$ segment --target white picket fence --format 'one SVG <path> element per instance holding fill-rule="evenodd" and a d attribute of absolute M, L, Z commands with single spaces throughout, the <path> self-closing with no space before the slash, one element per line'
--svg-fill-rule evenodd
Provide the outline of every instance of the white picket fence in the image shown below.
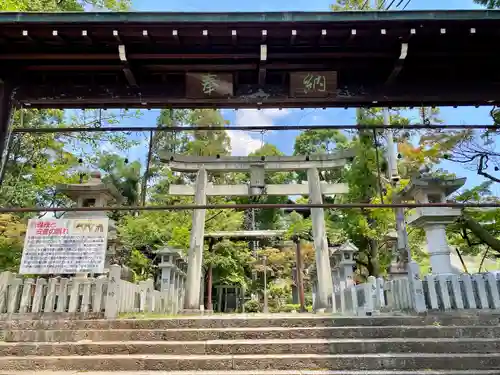
<path fill-rule="evenodd" d="M 347 315 L 365 315 L 376 314 L 382 311 L 387 312 L 405 311 L 410 312 L 422 312 L 436 310 L 446 311 L 453 310 L 480 309 L 500 309 L 500 277 L 493 273 L 482 273 L 478 274 L 444 275 L 438 276 L 426 275 L 422 281 L 418 276 L 413 279 L 403 278 L 388 281 L 380 278 L 369 277 L 366 283 L 347 287 L 335 286 L 332 298 L 332 312 Z"/>
<path fill-rule="evenodd" d="M 171 314 L 177 314 L 180 306 L 182 306 L 184 295 L 183 290 L 173 289 L 161 292 L 154 289 L 153 280 L 142 281 L 136 284 L 121 279 L 121 267 L 113 264 L 110 268 L 109 275 L 96 278 L 65 278 L 59 277 L 47 279 L 43 278 L 32 279 L 6 272 L 0 273 L 0 317 L 4 314 L 13 319 L 22 314 L 63 313 L 77 314 L 82 313 L 91 313 L 102 314 L 107 318 L 116 318 L 120 313 L 149 312 Z"/>

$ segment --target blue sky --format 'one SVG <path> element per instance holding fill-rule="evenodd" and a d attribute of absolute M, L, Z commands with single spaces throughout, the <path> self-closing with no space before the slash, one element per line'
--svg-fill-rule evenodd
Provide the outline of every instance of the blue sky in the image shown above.
<path fill-rule="evenodd" d="M 328 11 L 332 1 L 322 0 L 271 0 L 234 1 L 228 0 L 134 0 L 133 9 L 139 11 L 213 12 L 238 11 Z M 328 125 L 355 124 L 355 111 L 351 109 L 284 110 L 272 109 L 270 110 L 224 110 L 222 115 L 234 125 L 306 125 L 323 124 Z M 446 107 L 441 109 L 441 118 L 448 124 L 490 124 L 491 120 L 488 115 L 490 108 L 471 108 L 467 107 L 455 109 Z M 407 9 L 412 10 L 424 9 L 428 10 L 445 9 L 480 9 L 472 0 L 412 0 Z M 234 155 L 245 155 L 259 147 L 261 143 L 261 134 L 244 132 L 230 132 L 232 148 Z M 291 154 L 296 132 L 269 132 L 264 135 L 264 141 L 275 144 L 286 154 Z M 474 186 L 483 180 L 473 172 L 446 161 L 442 167 L 456 174 L 468 178 L 467 186 Z M 154 125 L 159 112 L 158 110 L 145 111 L 141 119 L 123 125 Z M 144 160 L 146 152 L 146 141 L 140 146 L 129 151 L 128 158 Z M 500 186 L 495 186 L 494 192 L 500 196 Z"/>

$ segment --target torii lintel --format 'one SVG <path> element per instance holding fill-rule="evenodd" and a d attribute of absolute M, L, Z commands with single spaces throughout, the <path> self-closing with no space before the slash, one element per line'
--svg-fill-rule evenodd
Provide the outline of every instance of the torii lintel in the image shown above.
<path fill-rule="evenodd" d="M 344 150 L 329 154 L 292 156 L 249 156 L 245 157 L 235 156 L 214 156 L 208 157 L 180 155 L 167 152 L 160 152 L 160 160 L 168 165 L 172 170 L 180 172 L 195 172 L 203 168 L 207 171 L 230 172 L 236 172 L 247 171 L 257 166 L 261 166 L 267 171 L 287 171 L 306 170 L 311 168 L 324 169 L 331 169 L 343 167 L 347 161 L 355 156 L 354 150 Z"/>

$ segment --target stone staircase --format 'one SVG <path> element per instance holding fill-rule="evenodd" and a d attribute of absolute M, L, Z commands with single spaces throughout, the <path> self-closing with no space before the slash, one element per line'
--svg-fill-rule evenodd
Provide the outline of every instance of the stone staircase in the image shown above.
<path fill-rule="evenodd" d="M 357 374 L 398 375 L 410 374 L 441 375 L 500 375 L 500 332 L 499 315 L 484 315 L 460 316 L 447 315 L 414 317 L 377 317 L 355 318 L 295 314 L 286 316 L 246 316 L 210 317 L 150 320 L 40 320 L 0 322 L 0 374 L 53 374 L 106 373 L 110 375 L 132 374 L 136 375 L 191 374 L 205 375 L 212 374 L 280 375 L 319 374 L 353 375 Z"/>

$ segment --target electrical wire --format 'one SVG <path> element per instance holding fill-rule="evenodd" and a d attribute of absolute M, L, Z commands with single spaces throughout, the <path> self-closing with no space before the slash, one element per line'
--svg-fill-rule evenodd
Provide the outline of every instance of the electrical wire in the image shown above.
<path fill-rule="evenodd" d="M 310 208 L 343 209 L 356 209 L 369 208 L 367 209 L 382 208 L 388 209 L 397 208 L 443 207 L 460 209 L 467 208 L 500 208 L 500 201 L 497 202 L 473 203 L 441 202 L 443 203 L 401 203 L 379 204 L 353 203 L 346 203 L 342 204 L 332 203 L 314 204 L 310 203 L 304 204 L 274 203 L 240 204 L 208 204 L 204 205 L 188 204 L 182 204 L 151 206 L 115 206 L 93 207 L 10 207 L 0 208 L 0 213 L 17 213 L 40 212 L 93 212 L 116 211 L 165 211 L 170 210 L 175 211 L 209 209 L 225 209 L 246 210 L 254 208 L 261 209 L 305 209 Z"/>
<path fill-rule="evenodd" d="M 396 0 L 392 0 L 390 4 L 389 4 L 385 10 L 387 10 L 385 11 L 389 10 Z"/>
<path fill-rule="evenodd" d="M 21 128 L 13 129 L 11 133 L 27 133 L 31 134 L 42 133 L 73 133 L 88 132 L 92 133 L 99 132 L 144 132 L 159 131 L 178 133 L 178 132 L 236 130 L 247 131 L 280 131 L 287 130 L 291 131 L 296 130 L 332 130 L 336 129 L 353 130 L 381 130 L 389 128 L 393 129 L 416 130 L 449 130 L 472 129 L 500 130 L 500 126 L 492 124 L 488 125 L 454 125 L 432 124 L 398 125 L 367 125 L 360 124 L 356 125 L 274 125 L 270 126 L 266 125 L 262 126 L 257 125 L 245 126 L 222 126 L 218 125 L 210 126 L 175 126 L 171 127 L 165 126 L 143 126 L 135 127 L 127 126 L 105 127 L 67 127 L 33 128 Z"/>
<path fill-rule="evenodd" d="M 405 10 L 407 7 L 411 2 L 411 0 L 408 0 L 404 7 L 403 6 L 402 10 Z"/>

